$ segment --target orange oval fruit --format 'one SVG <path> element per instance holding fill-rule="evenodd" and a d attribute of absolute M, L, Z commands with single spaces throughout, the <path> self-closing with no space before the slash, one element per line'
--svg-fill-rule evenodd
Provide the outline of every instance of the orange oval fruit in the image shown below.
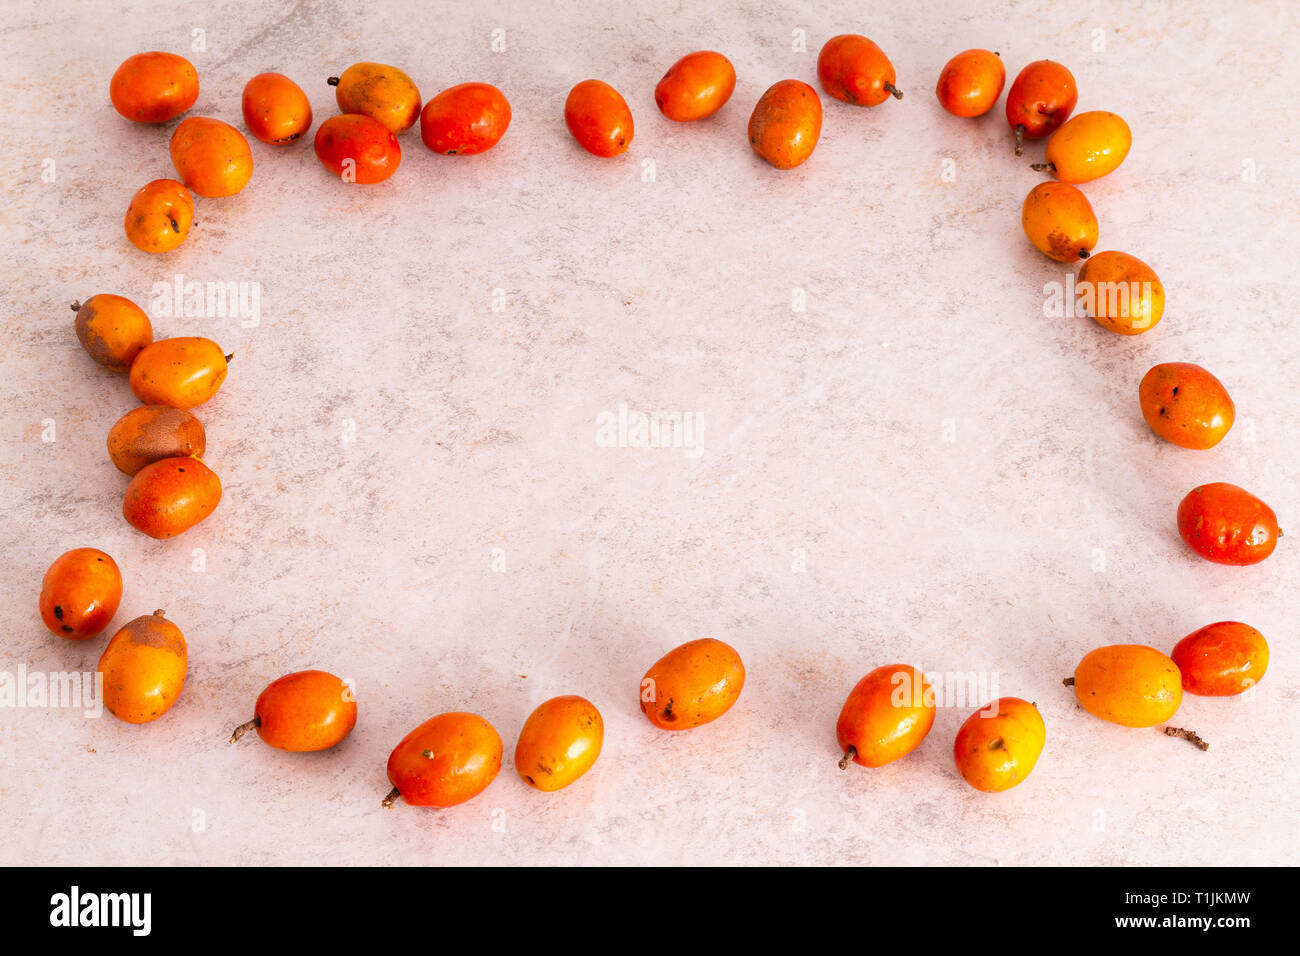
<path fill-rule="evenodd" d="M 116 110 L 127 119 L 143 123 L 162 123 L 174 118 L 189 109 L 197 99 L 199 88 L 197 73 L 190 61 L 178 55 L 159 51 L 152 51 L 131 56 L 118 67 L 110 80 L 110 98 Z"/>
<path fill-rule="evenodd" d="M 919 669 L 906 665 L 888 665 L 873 670 L 857 683 L 846 700 L 837 723 L 837 739 L 844 756 L 840 762 L 841 769 L 846 768 L 850 760 L 862 766 L 879 767 L 905 756 L 917 748 L 932 728 L 936 711 L 932 686 Z"/>
<path fill-rule="evenodd" d="M 385 181 L 395 173 L 401 162 L 401 148 L 396 136 L 380 122 L 362 114 L 346 114 L 328 118 L 319 126 L 314 141 L 314 150 L 322 165 L 346 182 L 362 184 L 377 184 Z"/>
<path fill-rule="evenodd" d="M 181 180 L 193 193 L 210 198 L 234 195 L 243 189 L 251 177 L 253 169 L 253 158 L 247 139 L 233 126 L 220 120 L 204 117 L 189 117 L 178 125 L 170 141 L 170 155 Z"/>
<path fill-rule="evenodd" d="M 153 342 L 152 324 L 144 310 L 127 298 L 111 294 L 96 294 L 83 303 L 75 303 L 72 307 L 76 313 L 75 329 L 78 339 L 85 350 L 95 361 L 114 371 L 126 373 L 140 351 Z"/>
<path fill-rule="evenodd" d="M 111 556 L 101 550 L 92 548 L 78 548 L 64 553 L 53 562 L 43 577 L 39 603 L 40 614 L 45 625 L 52 633 L 71 640 L 83 640 L 97 635 L 109 624 L 119 607 L 123 585 L 120 570 Z"/>
<path fill-rule="evenodd" d="M 522 728 L 515 751 L 515 767 L 522 779 L 531 787 L 546 792 L 556 791 L 572 784 L 590 769 L 600 754 L 603 741 L 604 726 L 600 713 L 590 701 L 574 694 L 549 699 L 534 710 Z"/>
<path fill-rule="evenodd" d="M 1078 702 L 1088 711 L 1103 720 L 1129 727 L 1150 727 L 1168 720 L 1178 710 L 1182 696 L 1182 678 L 1178 667 L 1173 660 L 1154 648 L 1145 645 L 1127 644 L 1101 647 L 1086 654 L 1075 670 L 1073 685 Z"/>
<path fill-rule="evenodd" d="M 1007 120 L 1016 137 L 1016 155 L 1022 155 L 1024 139 L 1036 140 L 1050 135 L 1068 119 L 1077 102 L 1077 85 L 1071 72 L 1061 64 L 1050 60 L 1038 60 L 1030 63 L 1020 71 L 1008 92 L 1005 110 Z"/>
<path fill-rule="evenodd" d="M 332 748 L 344 740 L 355 726 L 357 715 L 356 701 L 351 686 L 330 673 L 313 669 L 288 674 L 274 681 L 263 690 L 256 701 L 253 720 L 235 729 L 229 741 L 235 743 L 250 729 L 255 729 L 263 741 L 277 749 L 293 752 L 314 752 Z"/>
<path fill-rule="evenodd" d="M 96 668 L 103 680 L 103 703 L 108 710 L 121 720 L 137 724 L 149 722 L 163 715 L 174 705 L 184 687 L 187 667 L 187 647 L 182 631 L 159 610 L 155 614 L 138 617 L 121 628 L 109 642 Z"/>
<path fill-rule="evenodd" d="M 690 122 L 706 118 L 717 112 L 731 98 L 736 82 L 735 70 L 728 58 L 714 51 L 698 51 L 686 55 L 673 64 L 656 85 L 654 93 L 656 105 L 666 118 L 679 122 Z"/>
<path fill-rule="evenodd" d="M 342 114 L 360 114 L 374 119 L 396 135 L 406 131 L 421 117 L 421 97 L 417 86 L 406 73 L 396 67 L 374 62 L 360 62 L 351 66 L 338 77 L 330 77 L 328 83 L 335 87 L 337 105 Z"/>
<path fill-rule="evenodd" d="M 270 145 L 287 145 L 300 139 L 311 127 L 313 118 L 310 102 L 302 89 L 291 79 L 281 73 L 267 72 L 256 75 L 245 85 L 242 95 L 242 112 L 246 126 L 256 139 Z"/>
<path fill-rule="evenodd" d="M 147 465 L 166 458 L 192 457 L 201 458 L 205 450 L 206 438 L 204 428 L 197 418 L 185 410 L 163 405 L 150 405 L 133 409 L 117 421 L 108 434 L 107 447 L 110 458 L 118 469 L 128 476 L 133 476 Z"/>
<path fill-rule="evenodd" d="M 1108 174 L 1118 168 L 1129 153 L 1132 143 L 1132 134 L 1128 125 L 1119 115 L 1106 111 L 1091 111 L 1074 115 L 1053 134 L 1046 147 L 1046 160 L 1053 174 L 1059 181 L 1074 184 L 1087 182 Z"/>
<path fill-rule="evenodd" d="M 719 718 L 731 708 L 739 697 L 745 681 L 745 670 L 739 654 L 730 645 L 715 639 L 707 638 L 690 641 L 670 651 L 650 668 L 641 682 L 640 709 L 656 727 L 667 730 L 686 730 L 701 726 Z"/>
<path fill-rule="evenodd" d="M 971 715 L 961 726 L 954 744 L 954 758 L 959 771 L 968 784 L 983 792 L 1002 792 L 1024 781 L 1033 769 L 1045 743 L 1045 725 L 1036 705 L 1019 698 L 1003 697 Z"/>
<path fill-rule="evenodd" d="M 512 115 L 508 100 L 498 88 L 489 84 L 472 82 L 456 85 L 439 93 L 426 104 L 421 114 L 421 139 L 430 150 L 443 155 L 475 155 L 486 151 L 496 145 L 508 129 Z"/>
<path fill-rule="evenodd" d="M 1093 209 L 1083 193 L 1073 186 L 1062 183 L 1044 182 L 1034 187 L 1027 196 L 1022 209 L 1022 224 L 1025 234 L 1038 250 L 1057 262 L 1071 262 L 1087 258 L 1098 240 L 1099 226 Z"/>
<path fill-rule="evenodd" d="M 566 125 L 574 139 L 588 152 L 601 158 L 610 158 L 626 152 L 634 137 L 634 125 L 632 113 L 623 97 L 609 84 L 592 78 L 576 84 L 567 95 L 564 111 Z"/>
<path fill-rule="evenodd" d="M 748 126 L 748 138 L 753 151 L 773 166 L 783 170 L 799 166 L 811 156 L 820 137 L 823 115 L 822 105 L 816 91 L 808 84 L 798 80 L 789 79 L 780 81 L 769 88 L 758 101 L 751 115 Z"/>
<path fill-rule="evenodd" d="M 1082 307 L 1104 328 L 1122 335 L 1136 335 L 1150 330 L 1161 320 L 1165 306 L 1165 291 L 1160 279 L 1151 267 L 1136 257 L 1126 253 L 1108 250 L 1089 257 L 1079 271 L 1076 291 L 1082 298 Z"/>
<path fill-rule="evenodd" d="M 957 117 L 970 118 L 984 115 L 994 106 L 1002 91 L 1005 81 L 1005 67 L 996 53 L 983 49 L 970 49 L 956 55 L 943 68 L 936 86 L 936 96 L 945 110 Z"/>
<path fill-rule="evenodd" d="M 123 517 L 136 529 L 154 538 L 164 539 L 176 536 L 207 518 L 216 508 L 222 496 L 221 482 L 215 473 L 196 457 L 162 459 L 145 466 L 133 477 L 126 490 L 123 501 Z"/>
<path fill-rule="evenodd" d="M 1220 564 L 1238 566 L 1253 565 L 1266 559 L 1274 550 L 1281 533 L 1274 510 L 1260 499 L 1239 486 L 1224 482 L 1215 482 L 1196 487 L 1184 497 L 1178 508 L 1177 521 L 1180 535 L 1189 546 L 1205 559 Z"/>
<path fill-rule="evenodd" d="M 213 340 L 200 337 L 175 337 L 156 341 L 141 351 L 131 366 L 129 381 L 132 391 L 144 405 L 169 405 L 176 408 L 189 409 L 210 400 L 217 392 L 226 378 L 229 358 Z"/>
<path fill-rule="evenodd" d="M 475 714 L 452 712 L 435 716 L 411 731 L 391 753 L 387 766 L 388 777 L 394 788 L 383 801 L 387 808 L 399 797 L 414 806 L 450 807 L 465 802 L 482 792 L 496 777 L 500 768 L 503 749 L 501 739 L 490 723 Z"/>
<path fill-rule="evenodd" d="M 877 44 L 863 35 L 848 34 L 831 37 L 819 52 L 817 64 L 818 77 L 825 91 L 834 98 L 848 103 L 869 107 L 877 106 L 892 96 L 901 100 L 903 94 L 895 87 L 896 75 L 893 65 Z"/>
<path fill-rule="evenodd" d="M 1174 648 L 1171 657 L 1181 672 L 1183 690 L 1193 694 L 1207 696 L 1230 696 L 1239 694 L 1258 683 L 1267 669 L 1269 654 L 1268 643 L 1258 630 L 1240 622 L 1224 621 L 1205 626 L 1183 638 Z"/>
<path fill-rule="evenodd" d="M 1139 401 L 1144 418 L 1154 433 L 1167 441 L 1186 448 L 1202 450 L 1216 446 L 1231 428 L 1235 420 L 1235 405 L 1223 384 L 1206 369 L 1191 363 L 1171 362 L 1154 365 L 1144 376 L 1139 385 Z"/>
<path fill-rule="evenodd" d="M 124 226 L 127 239 L 140 250 L 151 253 L 167 252 L 179 246 L 187 236 L 194 219 L 194 201 L 189 191 L 182 183 L 168 179 L 159 179 L 148 183 L 134 194 L 126 213 Z"/>

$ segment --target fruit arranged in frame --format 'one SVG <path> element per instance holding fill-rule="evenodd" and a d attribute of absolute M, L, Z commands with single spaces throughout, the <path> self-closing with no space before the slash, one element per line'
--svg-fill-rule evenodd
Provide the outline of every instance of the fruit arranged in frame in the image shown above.
<path fill-rule="evenodd" d="M 1022 225 L 1026 235 L 1037 249 L 1057 262 L 1071 262 L 1088 257 L 1098 241 L 1099 225 L 1092 207 L 1082 192 L 1069 184 L 1045 182 L 1034 187 L 1027 196 L 1022 209 Z"/>
<path fill-rule="evenodd" d="M 182 409 L 189 409 L 208 401 L 218 392 L 228 373 L 228 364 L 234 355 L 226 355 L 214 341 L 201 337 L 172 337 L 154 342 L 138 354 L 130 369 L 129 381 L 132 391 L 144 405 L 167 405 Z"/>
<path fill-rule="evenodd" d="M 165 611 L 159 610 L 153 614 L 138 617 L 121 628 L 109 642 L 96 668 L 103 678 L 103 705 L 120 720 L 136 724 L 147 723 L 163 715 L 175 704 L 185 684 L 187 664 L 187 645 L 181 630 L 165 617 Z"/>
<path fill-rule="evenodd" d="M 880 667 L 867 674 L 852 689 L 838 718 L 836 733 L 843 756 L 839 763 L 841 769 L 846 769 L 850 761 L 866 767 L 880 767 L 909 754 L 923 741 L 933 725 L 936 710 L 932 686 L 918 668 L 899 664 Z"/>
<path fill-rule="evenodd" d="M 433 152 L 448 155 L 472 155 L 484 152 L 496 145 L 508 129 L 512 115 L 508 100 L 500 90 L 490 84 L 472 82 L 459 84 L 439 93 L 426 104 L 420 116 L 422 142 Z"/>
<path fill-rule="evenodd" d="M 1268 667 L 1269 649 L 1266 640 L 1258 630 L 1241 622 L 1225 621 L 1205 626 L 1183 638 L 1174 648 L 1171 657 L 1180 669 L 1183 688 L 1186 692 L 1204 696 L 1230 696 L 1239 694 L 1258 683 Z"/>
<path fill-rule="evenodd" d="M 410 732 L 391 753 L 387 765 L 387 773 L 393 788 L 383 801 L 383 807 L 391 807 L 398 797 L 415 806 L 451 807 L 479 795 L 499 773 L 503 749 L 501 739 L 490 723 L 475 714 L 452 712 L 433 717 Z"/>
<path fill-rule="evenodd" d="M 868 107 L 879 105 L 891 96 L 901 100 L 904 94 L 895 87 L 896 77 L 893 65 L 878 45 L 864 36 L 852 34 L 834 36 L 824 44 L 818 56 L 817 73 L 823 88 L 833 98 L 852 104 Z"/>
<path fill-rule="evenodd" d="M 1127 253 L 1109 250 L 1089 257 L 1079 271 L 1076 291 L 1082 298 L 1082 306 L 1103 328 L 1121 335 L 1136 335 L 1150 330 L 1161 320 L 1165 305 L 1164 287 L 1153 269 L 1143 261 Z"/>
<path fill-rule="evenodd" d="M 523 780 L 534 789 L 550 792 L 569 786 L 586 773 L 598 758 L 602 747 L 604 728 L 600 713 L 590 701 L 574 694 L 550 699 L 536 708 L 523 725 L 515 750 L 515 768 Z"/>
<path fill-rule="evenodd" d="M 1081 661 L 1067 684 L 1072 684 L 1079 703 L 1088 711 L 1103 720 L 1129 727 L 1150 727 L 1168 720 L 1178 710 L 1182 696 L 1182 678 L 1178 667 L 1173 660 L 1154 648 L 1144 645 L 1127 644 L 1105 646 L 1089 652 Z"/>
<path fill-rule="evenodd" d="M 1059 181 L 1074 184 L 1083 183 L 1105 176 L 1120 166 L 1130 151 L 1133 136 L 1128 125 L 1119 115 L 1106 111 L 1090 111 L 1073 116 L 1053 134 L 1046 147 L 1046 164 L 1034 164 L 1035 169 L 1051 171 Z"/>
<path fill-rule="evenodd" d="M 1023 139 L 1035 140 L 1045 138 L 1062 126 L 1069 117 L 1077 102 L 1077 87 L 1074 77 L 1064 65 L 1050 60 L 1038 60 L 1030 63 L 1021 70 L 1009 90 L 1006 102 L 1006 118 L 1016 138 L 1015 155 L 1023 154 Z"/>
<path fill-rule="evenodd" d="M 270 145 L 286 145 L 298 140 L 310 129 L 313 119 L 312 107 L 305 93 L 294 81 L 280 73 L 266 72 L 255 76 L 245 85 L 242 95 L 242 111 L 246 127 L 257 140 Z"/>
<path fill-rule="evenodd" d="M 107 448 L 110 458 L 118 470 L 132 477 L 147 465 L 166 458 L 201 457 L 206 449 L 205 430 L 197 418 L 188 411 L 165 405 L 148 405 L 131 410 L 116 422 L 110 431 L 107 440 Z"/>
<path fill-rule="evenodd" d="M 162 123 L 172 119 L 189 109 L 197 99 L 199 88 L 197 73 L 193 65 L 185 58 L 171 53 L 154 51 L 132 55 L 117 68 L 110 81 L 110 98 L 116 110 L 127 119 L 143 123 Z"/>
<path fill-rule="evenodd" d="M 314 669 L 289 674 L 277 679 L 265 688 L 256 701 L 253 718 L 233 731 L 229 743 L 235 743 L 251 730 L 255 730 L 264 742 L 277 749 L 294 752 L 314 752 L 332 748 L 344 740 L 355 726 L 358 711 L 351 686 L 334 675 Z"/>
<path fill-rule="evenodd" d="M 95 636 L 109 624 L 119 607 L 123 585 L 120 570 L 111 556 L 101 550 L 92 548 L 78 548 L 64 553 L 53 562 L 43 577 L 39 603 L 41 618 L 48 630 L 61 637 L 72 640 L 82 640 Z"/>
<path fill-rule="evenodd" d="M 189 117 L 178 125 L 170 141 L 170 155 L 181 180 L 190 190 L 200 196 L 211 198 L 230 196 L 240 192 L 252 177 L 253 159 L 247 140 L 235 127 L 222 121 L 206 117 Z"/>
<path fill-rule="evenodd" d="M 138 353 L 153 341 L 152 325 L 144 310 L 127 298 L 112 294 L 96 294 L 83 303 L 74 303 L 71 308 L 76 312 L 75 329 L 77 337 L 85 351 L 98 363 L 116 372 L 127 372 Z"/>
<path fill-rule="evenodd" d="M 745 670 L 739 654 L 730 645 L 715 639 L 707 638 L 687 642 L 667 653 L 648 670 L 640 685 L 640 708 L 653 725 L 662 729 L 680 731 L 702 726 L 722 716 L 734 705 L 744 686 Z"/>
<path fill-rule="evenodd" d="M 943 108 L 953 115 L 962 118 L 971 118 L 984 115 L 996 104 L 1005 84 L 1005 68 L 1001 59 L 996 53 L 982 49 L 970 49 L 956 55 L 943 68 L 936 86 L 936 95 Z"/>
<path fill-rule="evenodd" d="M 194 211 L 193 197 L 183 183 L 168 179 L 158 179 L 150 182 L 135 193 L 126 212 L 124 227 L 128 240 L 140 250 L 151 253 L 162 253 L 174 249 L 184 241 L 193 223 Z"/>
<path fill-rule="evenodd" d="M 622 154 L 630 147 L 634 134 L 633 116 L 624 98 L 609 84 L 592 78 L 580 82 L 571 89 L 566 99 L 564 113 L 566 125 L 574 139 L 588 152 L 598 157 L 609 158 Z"/>
<path fill-rule="evenodd" d="M 1203 558 L 1219 564 L 1239 566 L 1251 565 L 1261 562 L 1273 552 L 1281 533 L 1273 510 L 1257 497 L 1239 486 L 1222 482 L 1201 485 L 1189 492 L 1179 505 L 1177 516 L 1179 533 L 1185 542 Z"/>
<path fill-rule="evenodd" d="M 395 135 L 380 122 L 362 114 L 347 114 L 328 118 L 319 126 L 314 139 L 314 150 L 322 165 L 345 181 L 363 184 L 377 184 L 390 178 L 401 163 L 401 149 Z"/>
<path fill-rule="evenodd" d="M 421 97 L 417 86 L 406 73 L 395 67 L 373 62 L 360 62 L 351 66 L 338 77 L 330 77 L 327 82 L 335 88 L 337 104 L 342 114 L 360 114 L 374 119 L 394 134 L 399 134 L 407 130 L 421 117 Z"/>
<path fill-rule="evenodd" d="M 1215 376 L 1200 366 L 1191 363 L 1171 362 L 1154 365 L 1144 376 L 1139 385 L 1139 402 L 1145 420 L 1156 435 L 1179 446 L 1200 450 L 1208 449 L 1218 444 L 1231 428 L 1235 420 L 1235 406 L 1225 387 Z"/>
<path fill-rule="evenodd" d="M 802 164 L 812 155 L 820 136 L 823 112 L 819 96 L 811 86 L 799 80 L 790 79 L 777 82 L 766 91 L 755 106 L 748 124 L 748 138 L 753 151 L 777 169 L 790 169 Z"/>
<path fill-rule="evenodd" d="M 191 457 L 179 457 L 159 460 L 143 467 L 132 479 L 125 492 L 122 509 L 124 518 L 136 529 L 156 539 L 164 539 L 176 536 L 207 518 L 216 508 L 222 496 L 222 487 L 218 476 L 199 459 Z"/>
<path fill-rule="evenodd" d="M 1019 698 L 1003 697 L 971 715 L 961 726 L 954 744 L 954 758 L 959 771 L 968 784 L 982 792 L 1002 792 L 1023 782 L 1034 768 L 1045 743 L 1045 725 L 1036 705 Z"/>
<path fill-rule="evenodd" d="M 656 104 L 664 117 L 679 122 L 690 122 L 706 118 L 717 112 L 730 98 L 735 88 L 736 76 L 733 65 L 723 54 L 712 51 L 698 51 L 686 55 L 671 66 L 655 87 L 654 95 Z"/>

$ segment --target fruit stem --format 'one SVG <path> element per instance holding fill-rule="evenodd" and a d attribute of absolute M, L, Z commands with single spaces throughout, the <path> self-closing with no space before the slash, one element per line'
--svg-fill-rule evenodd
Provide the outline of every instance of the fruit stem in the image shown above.
<path fill-rule="evenodd" d="M 394 803 L 400 796 L 400 791 L 398 787 L 394 786 L 392 789 L 382 801 L 382 806 L 385 808 L 391 808 Z"/>
<path fill-rule="evenodd" d="M 1075 679 L 1072 675 L 1071 677 L 1064 678 L 1062 682 L 1064 686 L 1073 686 L 1075 683 Z"/>
<path fill-rule="evenodd" d="M 903 92 L 894 87 L 892 83 L 885 82 L 882 87 L 897 99 L 903 99 Z"/>
<path fill-rule="evenodd" d="M 80 311 L 81 307 L 82 307 L 80 301 L 75 301 L 71 306 L 72 311 L 76 312 Z"/>
<path fill-rule="evenodd" d="M 1045 163 L 1037 163 L 1031 164 L 1030 168 L 1035 171 L 1044 172 L 1055 172 L 1056 167 L 1050 161 Z"/>
<path fill-rule="evenodd" d="M 857 753 L 855 746 L 850 745 L 845 752 L 843 756 L 838 762 L 838 766 L 840 770 L 846 769 Z"/>
<path fill-rule="evenodd" d="M 1090 256 L 1090 252 L 1086 249 L 1080 249 L 1078 254 L 1080 259 L 1088 259 Z"/>
<path fill-rule="evenodd" d="M 233 361 L 234 356 L 235 357 L 234 353 L 231 353 L 224 356 L 224 358 L 227 363 L 228 364 Z"/>
<path fill-rule="evenodd" d="M 327 79 L 327 84 L 331 86 L 338 86 L 340 82 L 340 78 L 336 76 L 332 76 Z"/>
<path fill-rule="evenodd" d="M 237 742 L 246 734 L 250 731 L 260 727 L 260 717 L 254 717 L 253 719 L 237 727 L 233 732 L 229 739 L 229 743 L 233 744 Z"/>
<path fill-rule="evenodd" d="M 161 609 L 156 609 L 153 616 L 161 617 L 165 617 L 165 610 Z"/>
<path fill-rule="evenodd" d="M 1163 731 L 1166 736 L 1180 738 L 1188 741 L 1202 751 L 1207 751 L 1210 745 L 1205 741 L 1196 733 L 1188 729 L 1166 726 Z"/>
<path fill-rule="evenodd" d="M 1017 124 L 1014 129 L 1016 143 L 1015 150 L 1015 155 L 1019 156 L 1023 155 L 1023 147 L 1025 127 L 1023 124 Z"/>

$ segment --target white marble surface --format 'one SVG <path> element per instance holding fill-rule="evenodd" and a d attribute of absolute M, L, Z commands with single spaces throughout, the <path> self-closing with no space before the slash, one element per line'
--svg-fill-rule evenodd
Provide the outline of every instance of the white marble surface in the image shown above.
<path fill-rule="evenodd" d="M 1223 479 L 1249 486 L 1298 527 L 1300 340 L 1290 288 L 1297 216 L 1296 5 L 972 3 L 810 4 L 774 2 L 587 5 L 317 2 L 41 3 L 11 4 L 0 40 L 9 115 L 3 171 L 0 529 L 2 670 L 92 670 L 106 638 L 65 644 L 41 627 L 35 601 L 44 567 L 66 548 L 98 545 L 118 558 L 127 589 L 116 623 L 164 607 L 190 640 L 189 684 L 169 715 L 141 728 L 60 709 L 0 709 L 0 863 L 730 863 L 1157 864 L 1291 862 L 1296 841 L 1300 577 L 1290 537 L 1264 566 L 1222 569 L 1190 555 L 1175 534 L 1175 505 L 1194 484 Z M 308 90 L 319 121 L 335 110 L 326 77 L 363 58 L 401 65 L 428 95 L 459 81 L 489 80 L 510 96 L 515 121 L 499 147 L 478 158 L 437 158 L 408 132 L 400 172 L 381 187 L 349 187 L 328 178 L 306 142 L 281 150 L 254 142 L 255 176 L 237 198 L 199 201 L 196 228 L 177 253 L 153 258 L 127 245 L 120 221 L 133 191 L 170 170 L 165 129 L 127 124 L 108 105 L 108 77 L 124 57 L 147 48 L 189 52 L 194 29 L 204 30 L 197 113 L 241 123 L 239 91 L 255 72 L 282 70 Z M 1102 220 L 1100 247 L 1130 251 L 1156 266 L 1170 295 L 1165 320 L 1153 333 L 1126 341 L 1083 319 L 1044 318 L 1042 286 L 1065 275 L 1026 243 L 1018 224 L 1021 199 L 1040 177 L 1012 156 L 1001 107 L 976 122 L 943 114 L 931 90 L 945 60 L 974 45 L 1000 50 L 1011 72 L 1041 56 L 1066 61 L 1081 86 L 1079 109 L 1110 108 L 1129 119 L 1136 145 L 1120 171 L 1085 188 Z M 106 290 L 149 304 L 154 283 L 186 280 L 259 283 L 260 323 L 211 316 L 155 320 L 159 334 L 209 334 L 237 355 L 220 397 L 198 410 L 226 496 L 210 521 L 170 543 L 137 535 L 119 517 L 123 484 L 102 445 L 109 426 L 134 403 L 125 381 L 93 365 L 76 344 L 68 302 Z M 902 660 L 935 672 L 997 672 L 999 692 L 1037 700 L 1048 723 L 1048 747 L 1028 783 L 1001 796 L 978 795 L 957 777 L 949 750 L 967 708 L 942 708 L 929 739 L 909 758 L 881 770 L 837 771 L 834 722 L 845 693 L 865 671 Z M 1210 752 L 1087 716 L 1059 681 L 1092 646 L 1139 640 L 1168 650 L 1184 633 L 1224 617 L 1248 621 L 1270 637 L 1274 660 L 1253 701 L 1188 698 L 1178 719 L 1212 741 Z M 819 44 L 837 32 L 867 32 L 893 57 L 906 98 L 867 112 L 827 99 L 822 143 L 806 166 L 781 174 L 750 155 L 744 125 L 761 91 L 785 76 L 813 81 Z M 464 708 L 485 715 L 506 739 L 507 767 L 482 797 L 449 811 L 380 808 L 390 747 L 427 716 Z M 224 740 L 273 677 L 314 665 L 357 680 L 361 721 L 335 753 L 297 756 Z M 726 719 L 681 736 L 655 731 L 637 711 L 638 678 L 666 648 L 703 635 L 732 642 L 748 665 L 749 685 Z M 532 706 L 562 692 L 590 696 L 607 720 L 605 755 L 580 785 L 550 796 L 528 790 L 508 763 L 515 736 Z M 1200 361 L 1233 390 L 1240 421 L 1219 449 L 1197 454 L 1158 442 L 1140 419 L 1136 383 L 1151 363 Z M 740 74 L 734 99 L 713 121 L 678 127 L 654 110 L 652 86 L 676 57 L 700 47 L 724 50 Z M 597 161 L 570 141 L 560 115 L 568 86 L 591 75 L 615 84 L 635 110 L 636 140 L 623 159 Z M 599 446 L 596 418 L 619 407 L 698 414 L 702 452 Z"/>

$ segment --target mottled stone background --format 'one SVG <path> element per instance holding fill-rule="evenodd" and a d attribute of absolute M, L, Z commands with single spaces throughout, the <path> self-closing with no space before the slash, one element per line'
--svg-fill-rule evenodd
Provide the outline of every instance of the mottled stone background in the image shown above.
<path fill-rule="evenodd" d="M 44 631 L 35 608 L 41 573 L 65 548 L 102 546 L 120 561 L 127 589 L 116 623 L 164 607 L 190 641 L 190 679 L 176 708 L 140 728 L 59 709 L 0 709 L 0 863 L 1284 863 L 1297 852 L 1297 542 L 1254 569 L 1217 568 L 1189 554 L 1175 534 L 1175 505 L 1194 484 L 1223 479 L 1251 487 L 1300 533 L 1295 275 L 1297 8 L 1293 3 L 941 3 L 650 3 L 80 2 L 8 3 L 0 43 L 5 101 L 0 436 L 0 671 L 92 670 L 107 638 L 66 644 Z M 515 120 L 501 145 L 482 157 L 438 158 L 408 132 L 400 172 L 380 187 L 348 187 L 323 172 L 307 142 L 281 149 L 254 142 L 255 176 L 238 197 L 199 201 L 195 230 L 176 253 L 151 258 L 123 239 L 122 213 L 140 184 L 170 174 L 166 128 L 131 125 L 109 107 L 108 78 L 123 58 L 149 48 L 188 54 L 202 78 L 196 113 L 241 124 L 239 92 L 255 72 L 284 71 L 309 91 L 319 121 L 335 111 L 327 76 L 365 58 L 401 65 L 428 95 L 460 81 L 489 80 L 510 96 Z M 1018 215 L 1042 146 L 1016 160 L 1001 110 L 973 122 L 944 114 L 931 91 L 946 59 L 975 45 L 999 50 L 1012 74 L 1032 58 L 1064 60 L 1079 79 L 1079 109 L 1114 109 L 1131 122 L 1136 146 L 1120 171 L 1085 188 L 1102 221 L 1100 248 L 1130 250 L 1157 268 L 1170 295 L 1164 323 L 1146 336 L 1122 340 L 1083 318 L 1045 317 L 1043 285 L 1066 275 L 1024 241 Z M 212 519 L 177 540 L 153 542 L 120 519 L 123 480 L 105 456 L 105 433 L 134 402 L 125 380 L 93 365 L 76 344 L 68 303 L 107 290 L 148 305 L 179 274 L 185 281 L 258 283 L 261 317 L 156 318 L 158 334 L 208 334 L 236 354 L 228 384 L 199 412 L 226 496 Z M 944 707 L 921 749 L 886 769 L 837 771 L 834 721 L 847 690 L 870 668 L 904 660 L 935 674 L 975 671 L 1041 706 L 1049 743 L 1031 780 L 1003 796 L 978 795 L 955 774 L 950 742 L 972 706 Z M 1138 641 L 1169 649 L 1184 633 L 1224 617 L 1251 622 L 1272 640 L 1273 665 L 1253 700 L 1189 699 L 1177 719 L 1212 741 L 1211 751 L 1097 721 L 1059 683 L 1094 645 Z M 890 53 L 907 98 L 867 111 L 827 100 L 822 142 L 805 167 L 777 173 L 750 154 L 744 132 L 751 105 L 778 78 L 814 79 L 817 48 L 835 32 L 866 32 Z M 428 715 L 461 708 L 485 715 L 506 739 L 507 767 L 485 795 L 450 811 L 380 808 L 388 750 Z M 336 752 L 297 756 L 224 740 L 273 677 L 313 665 L 356 680 L 360 725 Z M 740 649 L 750 682 L 725 720 L 680 736 L 655 731 L 637 711 L 638 678 L 668 647 L 707 635 Z M 607 719 L 605 755 L 580 785 L 551 796 L 528 790 L 509 765 L 516 733 L 537 702 L 564 692 L 590 696 Z M 1136 383 L 1151 363 L 1200 361 L 1232 389 L 1240 420 L 1220 448 L 1199 454 L 1158 442 L 1139 417 Z M 724 50 L 740 74 L 733 101 L 710 122 L 675 126 L 655 111 L 651 89 L 670 62 L 700 47 Z M 637 137 L 624 158 L 601 162 L 571 142 L 560 113 L 569 86 L 590 76 L 614 83 L 634 108 Z M 699 415 L 702 451 L 599 446 L 596 419 L 620 407 Z"/>

